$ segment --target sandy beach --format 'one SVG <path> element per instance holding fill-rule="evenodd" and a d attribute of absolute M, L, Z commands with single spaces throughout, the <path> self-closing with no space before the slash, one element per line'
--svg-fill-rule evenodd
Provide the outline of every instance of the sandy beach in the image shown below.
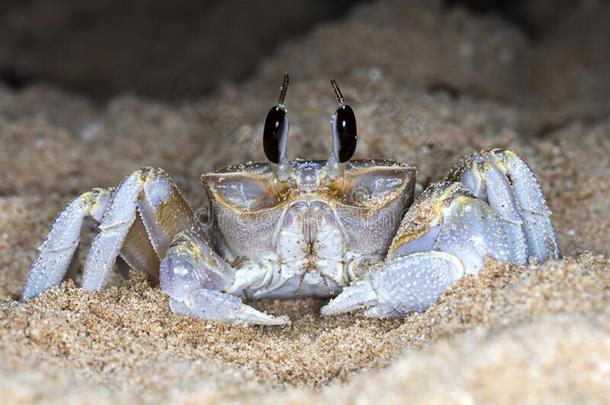
<path fill-rule="evenodd" d="M 607 78 L 608 44 L 591 42 L 588 31 L 609 32 L 599 10 L 586 8 L 578 15 L 535 44 L 508 24 L 458 9 L 446 10 L 438 3 L 390 1 L 361 5 L 342 21 L 321 25 L 305 37 L 289 43 L 264 62 L 255 75 L 241 84 L 226 84 L 218 93 L 187 102 L 160 101 L 123 93 L 103 103 L 42 83 L 18 91 L 0 86 L 0 402 L 5 403 L 154 403 L 172 401 L 176 403 L 320 403 L 391 403 L 405 400 L 428 403 L 517 402 L 607 403 L 610 393 L 610 91 Z M 549 203 L 563 256 L 561 260 L 519 267 L 489 260 L 479 277 L 467 277 L 454 284 L 431 309 L 402 319 L 372 320 L 354 314 L 323 318 L 318 315 L 323 299 L 253 301 L 252 305 L 274 314 L 291 316 L 291 327 L 231 326 L 172 314 L 161 290 L 138 273 L 125 280 L 115 271 L 106 290 L 90 294 L 78 288 L 80 274 L 26 304 L 18 302 L 28 270 L 55 214 L 73 197 L 96 186 L 113 186 L 138 167 L 157 166 L 167 169 L 195 208 L 204 203 L 198 174 L 243 161 L 264 160 L 261 132 L 265 113 L 273 103 L 284 70 L 293 76 L 288 101 L 291 129 L 288 151 L 290 157 L 326 159 L 330 147 L 329 116 L 336 106 L 327 79 L 336 78 L 357 114 L 359 130 L 358 158 L 388 158 L 417 165 L 419 191 L 443 175 L 464 154 L 490 146 L 513 149 L 522 155 L 537 175 Z M 92 224 L 83 231 L 81 260 L 94 231 Z M 188 72 L 176 82 L 185 83 L 198 72 Z M 565 56 L 573 48 L 581 49 L 576 58 Z M 556 45 L 569 36 L 569 48 Z"/>

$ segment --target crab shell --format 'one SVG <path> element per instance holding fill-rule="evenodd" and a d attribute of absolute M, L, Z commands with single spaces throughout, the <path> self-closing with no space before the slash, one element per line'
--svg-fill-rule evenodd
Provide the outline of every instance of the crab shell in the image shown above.
<path fill-rule="evenodd" d="M 202 175 L 202 181 L 209 197 L 213 213 L 215 232 L 222 239 L 216 244 L 228 247 L 228 252 L 221 252 L 226 257 L 239 257 L 253 260 L 268 259 L 280 265 L 283 279 L 289 279 L 291 274 L 317 276 L 336 286 L 346 285 L 345 272 L 348 263 L 355 259 L 384 257 L 405 212 L 413 200 L 415 181 L 415 169 L 405 164 L 390 161 L 368 160 L 355 160 L 346 164 L 341 175 L 333 178 L 327 169 L 327 161 L 296 160 L 290 162 L 287 179 L 279 182 L 275 172 L 276 166 L 264 162 L 233 166 L 218 172 Z M 335 291 L 329 291 L 312 291 L 317 295 L 332 295 Z M 311 285 L 319 285 L 319 279 L 311 279 Z"/>

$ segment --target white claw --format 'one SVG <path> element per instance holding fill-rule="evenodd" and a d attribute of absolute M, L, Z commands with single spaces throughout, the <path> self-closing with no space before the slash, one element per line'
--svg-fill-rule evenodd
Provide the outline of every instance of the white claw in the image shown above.
<path fill-rule="evenodd" d="M 328 304 L 321 308 L 321 315 L 326 316 L 333 315 L 375 305 L 378 301 L 378 297 L 372 285 L 370 278 L 366 278 L 361 281 L 357 282 L 350 286 L 343 289 L 343 291 L 335 298 L 331 300 Z"/>
<path fill-rule="evenodd" d="M 213 251 L 207 243 L 192 232 L 185 231 L 178 234 L 175 238 L 160 266 L 160 282 L 162 291 L 171 297 L 170 305 L 173 312 L 210 320 L 224 321 L 234 324 L 243 323 L 265 325 L 282 325 L 291 323 L 288 317 L 275 317 L 257 310 L 242 302 L 240 298 L 222 292 L 234 282 L 234 271 L 218 254 Z"/>
<path fill-rule="evenodd" d="M 242 323 L 264 325 L 283 325 L 290 324 L 290 319 L 287 317 L 275 317 L 259 311 L 241 302 L 239 298 L 216 291 L 202 289 L 198 289 L 191 293 L 190 298 L 188 303 L 177 301 L 173 299 L 170 302 L 170 306 L 173 312 L 180 313 L 209 320 L 225 321 L 234 324 L 240 324 Z"/>
<path fill-rule="evenodd" d="M 409 313 L 423 311 L 438 300 L 440 296 L 450 285 L 464 274 L 464 268 L 459 259 L 448 253 L 433 251 L 434 252 L 415 253 L 394 259 L 387 263 L 383 267 L 373 271 L 369 276 L 344 289 L 343 292 L 321 309 L 321 315 L 331 315 L 351 311 L 362 308 L 367 308 L 364 317 L 400 317 Z"/>

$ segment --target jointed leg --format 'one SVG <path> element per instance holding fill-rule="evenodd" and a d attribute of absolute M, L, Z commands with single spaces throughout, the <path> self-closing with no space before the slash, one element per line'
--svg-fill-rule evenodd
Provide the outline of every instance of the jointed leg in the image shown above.
<path fill-rule="evenodd" d="M 119 254 L 130 267 L 146 271 L 152 274 L 158 274 L 159 258 L 164 256 L 173 237 L 180 231 L 192 228 L 194 219 L 192 211 L 168 175 L 160 169 L 145 168 L 135 172 L 123 180 L 116 190 L 106 189 L 97 189 L 82 195 L 71 202 L 57 217 L 45 241 L 39 249 L 41 253 L 31 269 L 22 298 L 26 300 L 33 298 L 51 287 L 60 283 L 68 269 L 79 242 L 79 237 L 83 219 L 89 216 L 99 223 L 100 232 L 95 238 L 87 256 L 82 284 L 85 289 L 98 290 L 102 288 L 110 270 Z"/>
<path fill-rule="evenodd" d="M 100 232 L 94 239 L 86 259 L 82 287 L 89 290 L 100 290 L 104 285 L 110 271 L 119 255 L 132 268 L 140 269 L 160 276 L 161 290 L 170 296 L 170 305 L 173 311 L 201 318 L 239 323 L 243 322 L 268 325 L 278 325 L 290 322 L 287 318 L 277 318 L 258 311 L 242 302 L 239 298 L 223 293 L 225 289 L 233 284 L 235 271 L 213 250 L 205 235 L 199 235 L 195 228 L 193 212 L 167 174 L 159 169 L 146 168 L 135 172 L 123 180 L 116 190 L 95 190 L 76 199 L 59 215 L 41 249 L 41 254 L 31 270 L 23 297 L 28 300 L 60 282 L 68 269 L 78 243 L 83 218 L 90 216 L 98 222 Z"/>
<path fill-rule="evenodd" d="M 83 289 L 98 291 L 104 286 L 108 275 L 116 259 L 126 242 L 127 237 L 136 219 L 136 209 L 140 214 L 146 233 L 158 258 L 164 257 L 172 238 L 180 231 L 194 227 L 194 218 L 193 213 L 173 182 L 165 172 L 159 169 L 146 168 L 137 171 L 123 180 L 116 190 L 99 226 L 100 232 L 95 238 L 86 259 L 82 284 Z M 142 260 L 141 249 L 127 249 L 126 262 L 132 266 Z M 132 235 L 140 237 L 141 242 L 142 232 L 136 229 Z M 150 265 L 152 258 L 145 261 Z"/>
<path fill-rule="evenodd" d="M 524 161 L 515 152 L 498 149 L 492 149 L 469 155 L 456 164 L 447 177 L 451 181 L 460 181 L 478 198 L 484 200 L 507 221 L 514 224 L 511 232 L 516 240 L 519 233 L 524 236 L 518 245 L 526 245 L 525 257 L 516 263 L 524 264 L 528 256 L 542 262 L 552 258 L 557 259 L 560 254 L 554 229 L 551 220 L 551 213 L 547 205 L 537 180 L 531 170 Z"/>
<path fill-rule="evenodd" d="M 81 195 L 70 202 L 66 208 L 57 215 L 45 240 L 38 249 L 40 253 L 33 265 L 28 276 L 21 300 L 27 301 L 61 282 L 66 274 L 79 244 L 82 225 L 85 218 L 92 218 L 99 223 L 112 195 L 112 189 L 95 189 Z"/>
<path fill-rule="evenodd" d="M 486 256 L 506 261 L 514 258 L 505 224 L 497 213 L 484 202 L 473 197 L 467 189 L 459 183 L 442 182 L 433 185 L 422 194 L 408 211 L 392 244 L 385 261 L 365 277 L 346 288 L 341 294 L 321 310 L 324 315 L 344 312 L 364 307 L 369 308 L 364 316 L 384 317 L 399 316 L 412 312 L 424 310 L 435 302 L 447 287 L 466 273 L 475 274 L 483 267 Z"/>
<path fill-rule="evenodd" d="M 460 161 L 449 174 L 446 181 L 435 184 L 428 188 L 408 211 L 390 248 L 385 262 L 367 276 L 348 287 L 335 299 L 321 310 L 326 315 L 349 311 L 359 308 L 368 308 L 364 315 L 378 317 L 401 316 L 411 312 L 423 310 L 435 302 L 446 288 L 465 273 L 476 274 L 483 267 L 485 256 L 524 265 L 530 256 L 541 262 L 560 255 L 548 208 L 535 177 L 525 163 L 513 152 L 495 149 L 471 155 Z"/>
<path fill-rule="evenodd" d="M 126 277 L 131 270 L 137 270 L 144 271 L 148 276 L 151 281 L 158 281 L 158 272 L 160 260 L 151 243 L 151 239 L 142 220 L 141 216 L 139 212 L 128 233 L 120 253 L 120 257 L 124 262 L 117 261 L 117 264 L 122 264 L 124 268 L 119 267 L 119 269 Z"/>

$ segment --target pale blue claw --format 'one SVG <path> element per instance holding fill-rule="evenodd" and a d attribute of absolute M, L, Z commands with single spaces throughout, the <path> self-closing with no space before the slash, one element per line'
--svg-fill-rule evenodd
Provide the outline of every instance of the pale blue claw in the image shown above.
<path fill-rule="evenodd" d="M 275 317 L 259 311 L 246 304 L 238 297 L 222 292 L 233 284 L 235 277 L 235 270 L 228 265 L 208 244 L 205 240 L 189 231 L 185 231 L 177 235 L 160 267 L 160 276 L 161 290 L 170 296 L 170 306 L 173 312 L 209 320 L 224 321 L 233 324 L 244 323 L 266 325 L 278 325 L 289 324 L 290 320 L 286 317 Z"/>
<path fill-rule="evenodd" d="M 513 152 L 495 149 L 469 155 L 458 163 L 444 181 L 431 185 L 408 210 L 390 247 L 384 264 L 378 266 L 361 279 L 357 280 L 321 310 L 324 316 L 366 307 L 364 315 L 371 317 L 393 317 L 424 310 L 434 303 L 447 288 L 464 274 L 477 274 L 484 266 L 487 257 L 524 266 L 529 258 L 540 262 L 559 257 L 559 249 L 547 206 L 538 183 L 532 172 L 522 159 Z"/>
<path fill-rule="evenodd" d="M 401 317 L 407 314 L 424 310 L 437 301 L 441 294 L 455 281 L 461 277 L 464 271 L 462 264 L 455 256 L 442 252 L 428 252 L 424 253 L 416 253 L 394 259 L 386 263 L 382 268 L 370 273 L 362 279 L 345 288 L 342 293 L 321 309 L 321 315 L 331 315 L 366 308 L 364 315 L 368 317 Z"/>

